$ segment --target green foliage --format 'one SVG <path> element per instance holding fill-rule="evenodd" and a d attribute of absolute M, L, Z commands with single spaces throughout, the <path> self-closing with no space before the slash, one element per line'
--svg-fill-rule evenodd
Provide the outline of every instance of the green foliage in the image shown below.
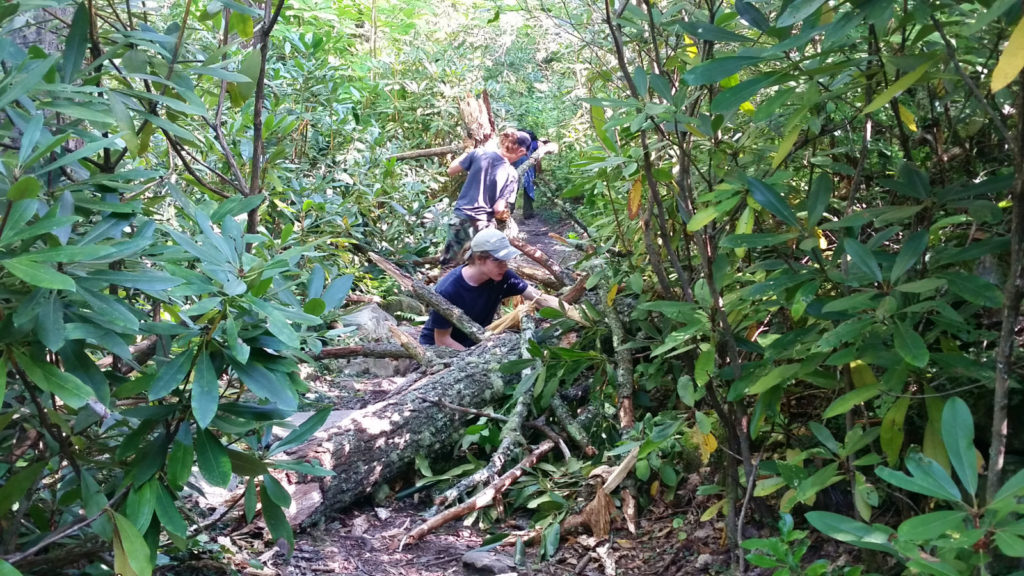
<path fill-rule="evenodd" d="M 810 545 L 806 530 L 795 530 L 793 518 L 788 514 L 783 514 L 778 524 L 780 535 L 769 538 L 759 538 L 743 540 L 742 547 L 752 551 L 745 556 L 750 565 L 773 570 L 773 576 L 794 575 L 817 576 L 825 575 L 860 576 L 863 567 L 845 567 L 837 570 L 832 568 L 827 560 L 819 559 L 804 567 L 802 561 Z"/>
<path fill-rule="evenodd" d="M 831 512 L 811 512 L 806 515 L 811 525 L 829 536 L 854 545 L 882 551 L 899 558 L 908 568 L 938 576 L 971 573 L 991 562 L 997 552 L 1010 557 L 1024 557 L 1024 524 L 1019 517 L 1024 499 L 1024 471 L 1018 472 L 982 507 L 977 496 L 978 464 L 973 443 L 974 420 L 964 401 L 955 396 L 945 403 L 942 413 L 942 435 L 948 459 L 960 484 L 937 462 L 919 453 L 913 453 L 906 460 L 908 474 L 885 467 L 878 468 L 878 476 L 896 488 L 943 501 L 954 508 L 916 515 L 902 522 L 896 530 L 876 524 L 871 526 Z"/>

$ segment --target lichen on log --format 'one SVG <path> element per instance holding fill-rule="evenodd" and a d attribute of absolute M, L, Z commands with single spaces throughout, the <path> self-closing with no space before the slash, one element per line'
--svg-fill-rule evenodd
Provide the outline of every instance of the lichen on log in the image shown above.
<path fill-rule="evenodd" d="M 312 477 L 290 472 L 284 480 L 292 495 L 293 504 L 287 513 L 291 525 L 304 528 L 315 524 L 329 512 L 343 508 L 371 493 L 377 485 L 394 479 L 412 463 L 417 454 L 437 454 L 449 450 L 458 440 L 468 415 L 439 408 L 419 397 L 439 398 L 468 408 L 482 408 L 505 391 L 498 366 L 507 360 L 519 356 L 519 337 L 510 333 L 494 337 L 464 352 L 451 367 L 422 379 L 401 394 L 358 411 L 337 423 L 320 430 L 307 443 L 284 454 L 283 459 L 312 460 L 335 473 L 333 477 Z"/>

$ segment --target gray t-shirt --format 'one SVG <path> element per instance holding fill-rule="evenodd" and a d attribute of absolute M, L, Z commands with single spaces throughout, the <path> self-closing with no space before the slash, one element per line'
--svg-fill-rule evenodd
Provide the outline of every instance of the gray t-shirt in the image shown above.
<path fill-rule="evenodd" d="M 472 220 L 493 220 L 494 216 L 493 206 L 500 199 L 504 199 L 508 202 L 512 201 L 518 188 L 518 176 L 515 169 L 499 152 L 474 149 L 459 163 L 467 173 L 467 179 L 455 204 L 454 212 L 457 217 Z"/>

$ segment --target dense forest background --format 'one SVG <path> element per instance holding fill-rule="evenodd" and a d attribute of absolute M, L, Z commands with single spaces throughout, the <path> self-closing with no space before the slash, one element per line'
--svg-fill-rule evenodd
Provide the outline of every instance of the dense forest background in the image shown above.
<path fill-rule="evenodd" d="M 1020 1 L 746 0 L 669 2 L 334 0 L 124 2 L 27 0 L 0 3 L 0 575 L 58 572 L 95 557 L 89 573 L 151 574 L 155 566 L 201 544 L 189 513 L 176 505 L 195 465 L 212 486 L 244 481 L 246 517 L 260 511 L 275 540 L 294 538 L 282 511 L 291 501 L 271 472 L 329 473 L 310 463 L 272 458 L 313 434 L 313 424 L 270 442 L 268 428 L 309 404 L 297 368 L 349 336 L 343 316 L 349 294 L 394 295 L 400 288 L 362 256 L 368 248 L 402 265 L 438 253 L 449 208 L 443 158 L 398 163 L 390 154 L 460 143 L 459 99 L 486 89 L 498 125 L 527 127 L 562 145 L 545 163 L 539 203 L 549 218 L 563 218 L 555 198 L 584 226 L 566 240 L 580 248 L 576 270 L 589 273 L 583 324 L 546 314 L 571 340 L 549 338 L 532 350 L 543 371 L 533 376 L 531 411 L 542 413 L 555 393 L 586 380 L 598 414 L 597 461 L 639 449 L 633 477 L 641 504 L 671 498 L 684 474 L 705 466 L 703 495 L 720 494 L 703 519 L 723 516 L 737 571 L 753 565 L 815 574 L 859 571 L 801 557 L 812 528 L 926 574 L 1011 573 L 1024 553 L 1021 363 L 1024 215 L 1024 32 Z M 510 502 L 529 503 L 550 553 L 569 504 L 543 478 Z M 743 541 L 743 523 L 775 524 L 782 515 L 778 537 Z M 557 472 L 582 478 L 586 465 Z"/>

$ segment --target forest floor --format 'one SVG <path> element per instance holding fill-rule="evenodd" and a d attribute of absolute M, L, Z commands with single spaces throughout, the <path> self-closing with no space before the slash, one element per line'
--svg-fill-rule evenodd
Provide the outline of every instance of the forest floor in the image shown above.
<path fill-rule="evenodd" d="M 402 547 L 402 536 L 425 520 L 431 499 L 426 491 L 400 501 L 385 495 L 375 504 L 371 498 L 331 516 L 320 527 L 296 535 L 295 552 L 289 560 L 277 547 L 265 547 L 263 529 L 252 526 L 239 528 L 228 538 L 215 539 L 226 550 L 236 573 L 263 576 L 281 575 L 298 576 L 330 575 L 345 576 L 465 576 L 490 574 L 611 576 L 617 574 L 643 576 L 692 576 L 724 573 L 730 568 L 720 518 L 701 522 L 699 517 L 714 501 L 695 495 L 699 485 L 712 482 L 692 473 L 669 502 L 656 497 L 637 520 L 635 533 L 630 532 L 620 514 L 612 524 L 610 538 L 599 541 L 579 529 L 563 534 L 561 544 L 554 557 L 539 564 L 537 546 L 528 546 L 526 558 L 531 567 L 515 569 L 513 559 L 514 547 L 500 547 L 482 554 L 491 561 L 491 568 L 479 570 L 464 565 L 466 554 L 479 548 L 488 533 L 458 521 L 442 527 L 414 545 Z M 380 400 L 403 381 L 401 377 L 357 379 L 347 375 L 320 373 L 311 378 L 310 386 L 339 409 L 355 410 Z M 549 213 L 519 223 L 527 241 L 564 265 L 575 259 L 571 248 L 549 236 L 551 232 L 563 237 L 571 231 L 571 226 Z M 181 567 L 166 574 L 217 574 L 206 566 L 198 572 Z M 391 494 L 409 487 L 414 480 L 410 475 L 405 485 L 391 485 Z"/>

